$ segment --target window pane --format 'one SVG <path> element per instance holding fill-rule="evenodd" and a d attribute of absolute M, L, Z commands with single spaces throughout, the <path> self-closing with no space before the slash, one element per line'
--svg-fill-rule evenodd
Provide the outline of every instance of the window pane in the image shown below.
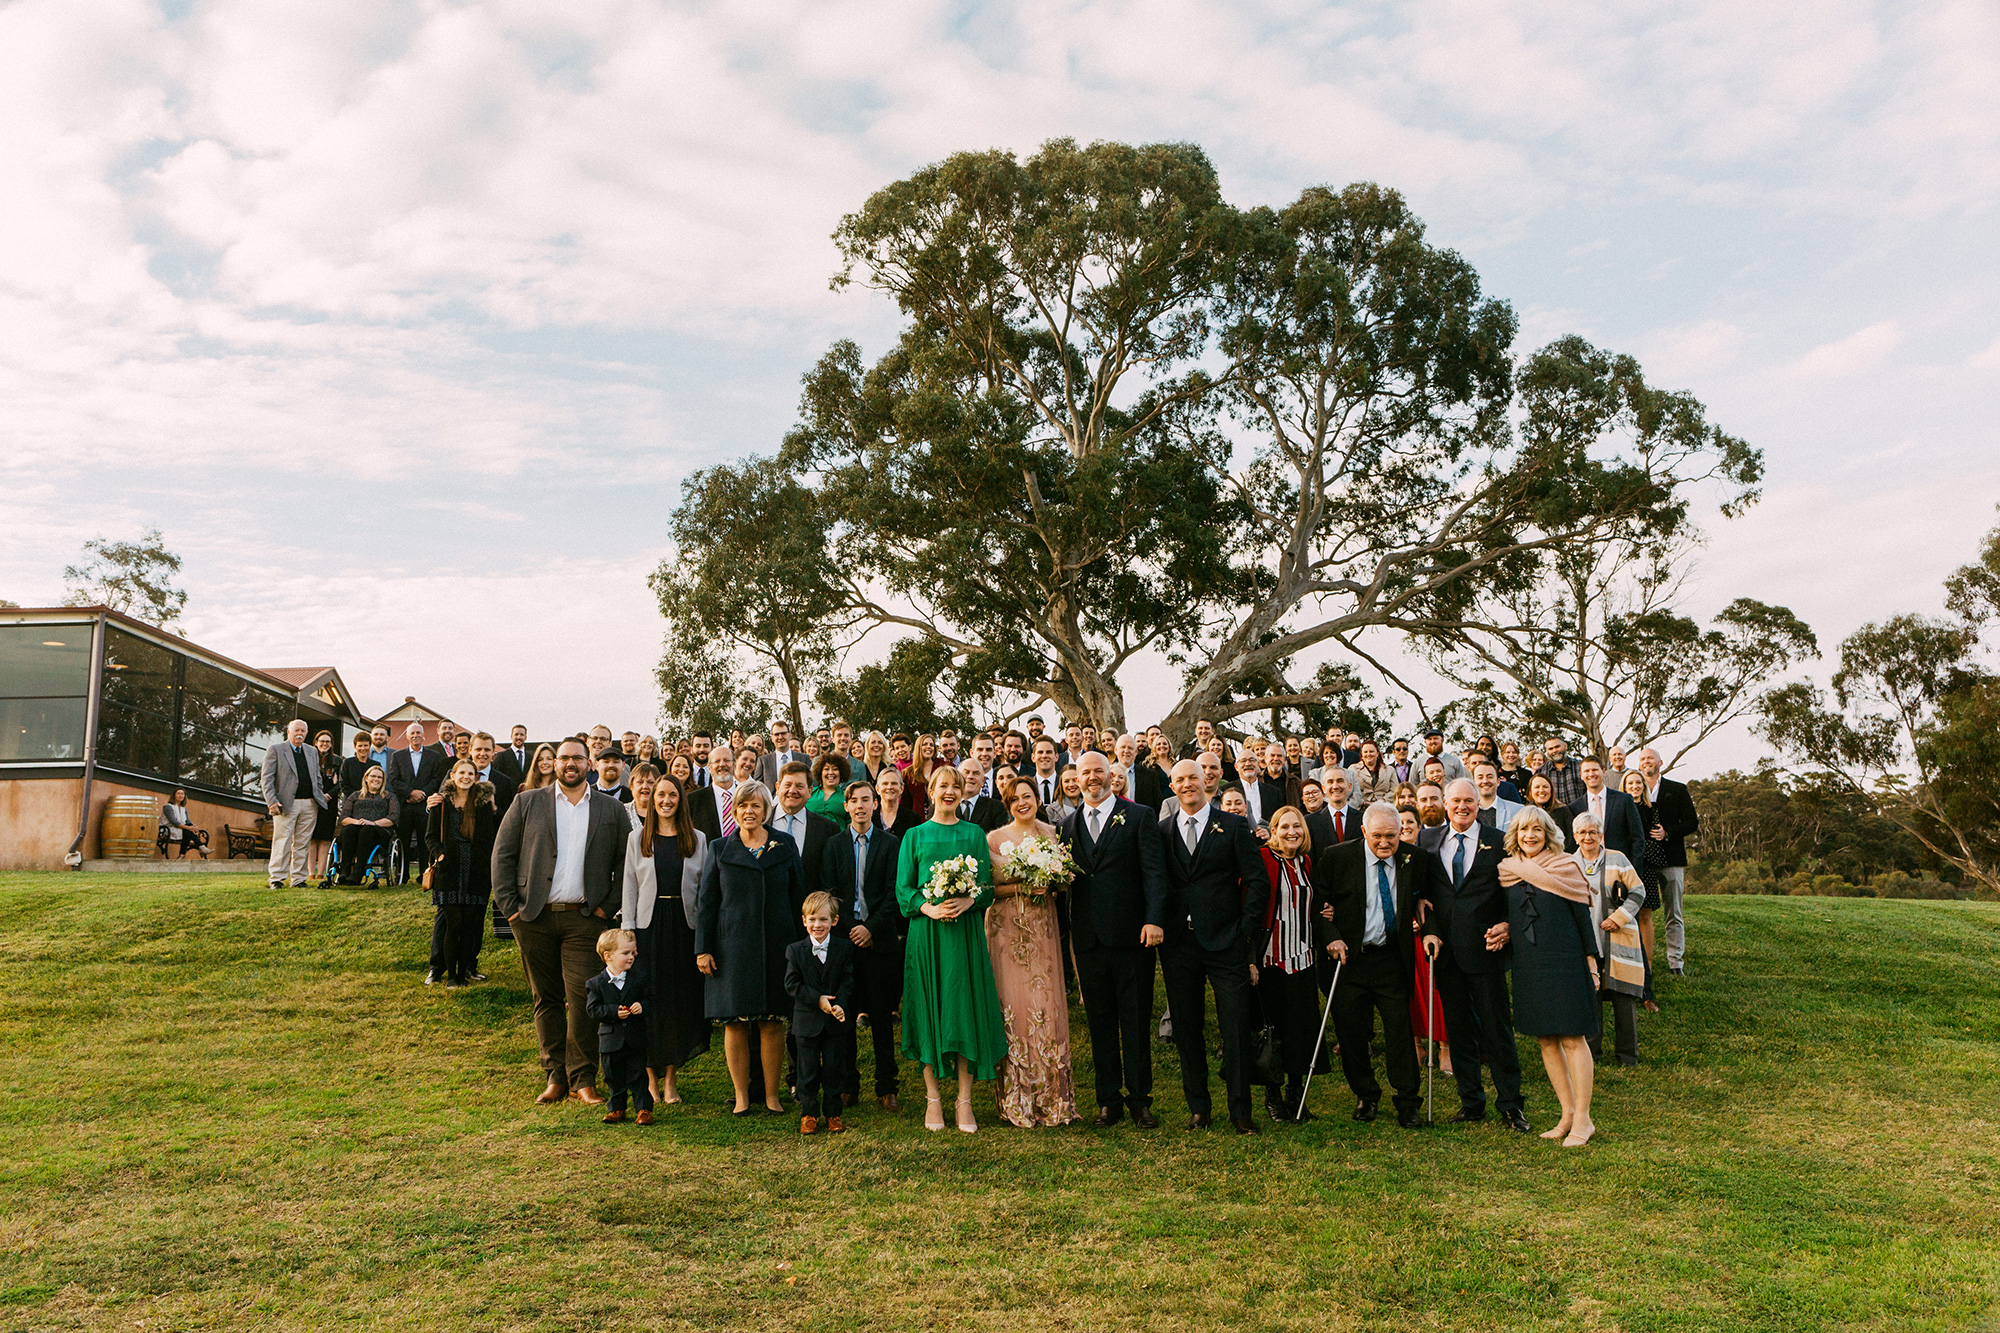
<path fill-rule="evenodd" d="M 82 758 L 86 716 L 86 700 L 82 698 L 0 700 L 0 762 L 31 760 L 76 760 Z"/>
<path fill-rule="evenodd" d="M 237 790 L 243 781 L 241 740 L 202 728 L 187 727 L 183 731 L 180 750 L 181 781 L 224 790 Z"/>
<path fill-rule="evenodd" d="M 174 665 L 178 654 L 115 627 L 107 630 L 103 694 L 104 702 L 141 710 L 171 718 L 173 713 L 172 697 Z"/>
<path fill-rule="evenodd" d="M 129 771 L 172 779 L 172 719 L 156 713 L 106 701 L 100 707 L 98 762 Z"/>
<path fill-rule="evenodd" d="M 86 624 L 52 625 L 0 625 L 0 695 L 11 698 L 36 697 L 87 696 L 89 685 L 89 657 L 93 626 Z"/>

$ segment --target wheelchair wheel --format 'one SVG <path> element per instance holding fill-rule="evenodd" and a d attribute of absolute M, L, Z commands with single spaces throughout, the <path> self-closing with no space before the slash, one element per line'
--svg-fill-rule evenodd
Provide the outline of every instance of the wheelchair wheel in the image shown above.
<path fill-rule="evenodd" d="M 388 857 L 388 884 L 393 885 L 400 883 L 403 879 L 406 857 L 402 839 L 398 837 L 389 842 Z"/>

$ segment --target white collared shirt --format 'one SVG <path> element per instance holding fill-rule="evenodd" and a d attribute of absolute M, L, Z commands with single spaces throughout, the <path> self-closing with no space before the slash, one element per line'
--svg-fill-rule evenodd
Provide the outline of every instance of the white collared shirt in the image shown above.
<path fill-rule="evenodd" d="M 607 974 L 615 986 L 622 991 L 628 972 L 610 972 L 607 967 Z"/>
<path fill-rule="evenodd" d="M 831 940 L 831 931 L 824 939 L 811 940 L 811 948 L 817 960 L 822 963 L 826 962 Z"/>
<path fill-rule="evenodd" d="M 1116 796 L 1108 791 L 1103 800 L 1094 805 L 1085 800 L 1080 808 L 1088 829 L 1093 812 L 1097 815 L 1097 826 L 1092 833 L 1093 839 L 1102 837 L 1109 824 L 1115 806 Z"/>
<path fill-rule="evenodd" d="M 1392 902 L 1395 892 L 1395 868 L 1393 858 L 1386 860 L 1377 857 L 1364 841 L 1365 913 L 1364 944 L 1377 945 L 1387 942 L 1390 924 L 1385 920 L 1378 888 L 1378 866 L 1386 867 Z"/>
<path fill-rule="evenodd" d="M 1480 826 L 1475 820 L 1474 825 L 1461 833 L 1447 823 L 1439 849 L 1448 878 L 1461 851 L 1460 843 L 1463 839 L 1464 870 L 1469 871 L 1479 849 L 1478 835 Z"/>
<path fill-rule="evenodd" d="M 1193 821 L 1193 839 L 1197 845 L 1206 831 L 1213 807 L 1207 803 L 1191 814 L 1183 809 L 1176 803 L 1175 810 L 1176 830 L 1185 845 L 1188 832 L 1189 820 Z"/>
<path fill-rule="evenodd" d="M 549 893 L 549 901 L 561 903 L 582 903 L 586 901 L 583 868 L 589 826 L 590 788 L 586 785 L 581 799 L 571 804 L 559 783 L 555 788 L 556 860 Z"/>
<path fill-rule="evenodd" d="M 1248 817 L 1253 826 L 1263 823 L 1263 816 L 1261 810 L 1261 783 L 1253 781 L 1243 784 L 1243 793 L 1249 813 Z"/>

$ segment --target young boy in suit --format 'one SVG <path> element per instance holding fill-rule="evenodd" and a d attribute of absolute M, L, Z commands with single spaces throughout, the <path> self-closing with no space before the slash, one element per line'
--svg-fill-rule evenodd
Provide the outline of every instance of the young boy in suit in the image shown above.
<path fill-rule="evenodd" d="M 596 950 L 607 966 L 586 983 L 588 1014 L 599 1021 L 598 1044 L 602 1070 L 609 1092 L 609 1111 L 603 1123 L 623 1123 L 628 1091 L 636 1109 L 636 1124 L 651 1125 L 653 1104 L 646 1073 L 647 1026 L 642 1012 L 649 995 L 646 979 L 634 970 L 637 954 L 636 935 L 630 930 L 611 929 L 600 933 Z"/>
<path fill-rule="evenodd" d="M 849 1040 L 848 1006 L 852 1003 L 855 946 L 847 939 L 833 934 L 839 911 L 830 894 L 816 891 L 805 898 L 801 914 L 809 937 L 787 946 L 784 984 L 795 1003 L 791 1029 L 797 1051 L 797 1093 L 802 1113 L 801 1132 L 808 1135 L 818 1132 L 824 1097 L 831 1096 L 833 1114 L 826 1119 L 829 1132 L 842 1133 L 840 1090 L 846 1083 L 845 1059 Z"/>

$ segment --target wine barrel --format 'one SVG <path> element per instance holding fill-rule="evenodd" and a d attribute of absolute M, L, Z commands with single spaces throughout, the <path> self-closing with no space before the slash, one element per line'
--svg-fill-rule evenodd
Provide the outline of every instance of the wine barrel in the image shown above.
<path fill-rule="evenodd" d="M 100 825 L 100 856 L 113 859 L 147 859 L 155 856 L 160 803 L 148 796 L 121 795 L 114 797 L 106 804 Z"/>

